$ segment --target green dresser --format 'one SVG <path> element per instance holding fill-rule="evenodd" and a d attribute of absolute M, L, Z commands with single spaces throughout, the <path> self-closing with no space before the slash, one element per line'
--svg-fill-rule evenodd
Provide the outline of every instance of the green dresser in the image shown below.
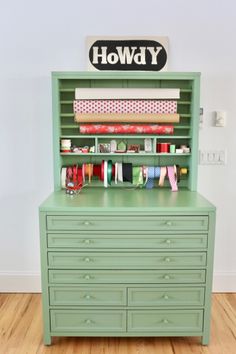
<path fill-rule="evenodd" d="M 40 207 L 40 233 L 42 288 L 44 331 L 44 344 L 50 345 L 53 336 L 118 336 L 122 337 L 163 336 L 199 336 L 205 345 L 209 343 L 215 219 L 215 207 L 197 192 L 199 101 L 200 73 L 117 73 L 87 72 L 69 73 L 63 72 L 52 74 L 53 104 L 53 133 L 54 191 Z M 180 117 L 179 123 L 174 125 L 174 132 L 173 136 L 155 135 L 112 136 L 104 135 L 81 135 L 74 120 L 73 101 L 76 87 L 83 88 L 120 88 L 124 87 L 139 88 L 179 88 L 178 113 Z M 61 187 L 61 171 L 63 167 L 86 163 L 99 164 L 106 159 L 110 159 L 114 162 L 130 162 L 135 165 L 158 166 L 180 165 L 188 172 L 180 178 L 179 192 L 172 192 L 166 180 L 163 188 L 145 189 L 126 184 L 112 185 L 106 189 L 99 180 L 94 178 L 89 186 L 82 189 L 80 195 L 70 196 Z M 108 143 L 112 139 L 119 141 L 126 139 L 127 144 L 140 144 L 143 148 L 146 137 L 151 139 L 152 152 L 137 154 L 122 153 L 109 155 L 98 151 L 99 143 Z M 185 154 L 164 154 L 156 152 L 156 145 L 160 142 L 170 142 L 177 146 L 186 145 L 190 147 L 190 152 Z M 60 139 L 71 139 L 72 144 L 79 146 L 94 146 L 94 152 L 81 154 L 60 152 Z"/>
<path fill-rule="evenodd" d="M 214 234 L 215 208 L 196 192 L 184 191 L 173 193 L 167 190 L 142 191 L 119 189 L 120 198 L 115 207 L 112 200 L 117 193 L 116 189 L 106 190 L 99 188 L 84 190 L 78 197 L 71 197 L 60 191 L 54 193 L 40 206 L 42 267 L 45 344 L 50 344 L 52 336 L 202 336 L 202 344 L 207 344 L 209 339 L 210 311 Z M 145 208 L 138 204 L 137 199 L 141 194 L 143 201 L 149 200 L 149 207 Z M 125 199 L 129 196 L 133 201 L 133 206 L 127 207 Z"/>

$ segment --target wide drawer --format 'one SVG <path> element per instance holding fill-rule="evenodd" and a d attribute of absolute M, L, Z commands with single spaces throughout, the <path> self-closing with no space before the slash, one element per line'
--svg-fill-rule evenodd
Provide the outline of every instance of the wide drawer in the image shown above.
<path fill-rule="evenodd" d="M 162 252 L 136 253 L 138 252 L 133 253 L 103 252 L 99 253 L 93 252 L 49 252 L 48 259 L 49 267 L 53 268 L 70 269 L 76 268 L 83 269 L 156 269 L 161 267 L 166 268 L 186 267 L 205 266 L 206 264 L 206 252 Z"/>
<path fill-rule="evenodd" d="M 170 234 L 166 235 L 160 234 L 141 233 L 137 232 L 129 233 L 112 233 L 96 231 L 96 234 L 84 231 L 80 233 L 50 233 L 47 235 L 48 239 L 48 248 L 69 248 L 90 249 L 111 248 L 130 249 L 128 248 L 137 249 L 192 249 L 205 249 L 207 246 L 207 234 Z"/>
<path fill-rule="evenodd" d="M 135 217 L 131 216 L 125 216 L 119 217 L 113 216 L 107 217 L 99 216 L 47 216 L 47 229 L 50 230 L 119 230 L 158 230 L 208 230 L 208 216 L 146 216 L 139 216 Z"/>
<path fill-rule="evenodd" d="M 161 270 L 132 271 L 124 270 L 93 270 L 89 271 L 83 270 L 49 270 L 49 282 L 52 284 L 97 284 L 101 283 L 114 284 L 131 283 L 135 284 L 140 283 L 154 283 L 172 284 L 176 283 L 180 284 L 185 283 L 205 283 L 205 270 L 171 270 L 167 271 Z"/>
<path fill-rule="evenodd" d="M 125 305 L 127 304 L 126 288 L 110 287 L 108 288 L 104 286 L 100 287 L 76 287 L 69 286 L 65 287 L 50 287 L 49 292 L 50 306 L 61 306 L 65 305 L 70 306 L 76 306 L 83 305 L 87 306 L 102 305 L 110 306 Z"/>
<path fill-rule="evenodd" d="M 155 331 L 159 333 L 172 332 L 183 332 L 183 336 L 187 332 L 194 332 L 203 330 L 203 310 L 138 310 L 128 311 L 128 332 L 153 332 Z"/>
<path fill-rule="evenodd" d="M 111 332 L 115 331 L 118 332 L 122 332 L 126 331 L 126 311 L 114 310 L 61 310 L 50 310 L 51 326 L 51 331 L 60 332 L 68 332 L 72 333 L 81 332 Z"/>
<path fill-rule="evenodd" d="M 192 287 L 158 288 L 147 287 L 143 288 L 128 288 L 128 306 L 136 306 L 151 307 L 160 306 L 164 307 L 175 306 L 185 306 L 183 307 L 192 306 L 204 306 L 204 294 L 205 290 L 202 286 L 201 288 L 196 287 Z"/>

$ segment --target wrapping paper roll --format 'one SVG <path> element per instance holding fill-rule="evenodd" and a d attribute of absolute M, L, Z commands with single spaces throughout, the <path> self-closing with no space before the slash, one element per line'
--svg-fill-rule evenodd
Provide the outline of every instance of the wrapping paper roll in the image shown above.
<path fill-rule="evenodd" d="M 83 134 L 151 134 L 166 135 L 173 134 L 174 132 L 174 127 L 170 125 L 144 125 L 114 124 L 107 125 L 91 124 L 81 124 L 80 127 L 80 133 Z"/>
<path fill-rule="evenodd" d="M 118 122 L 148 123 L 178 123 L 180 119 L 178 114 L 165 114 L 145 113 L 75 113 L 75 121 L 79 123 L 87 123 L 102 122 L 107 123 L 105 122 L 112 123 Z"/>
<path fill-rule="evenodd" d="M 74 113 L 154 113 L 173 114 L 177 113 L 177 101 L 173 100 L 146 100 L 142 99 L 138 100 L 128 100 L 113 99 L 109 100 L 74 100 Z"/>

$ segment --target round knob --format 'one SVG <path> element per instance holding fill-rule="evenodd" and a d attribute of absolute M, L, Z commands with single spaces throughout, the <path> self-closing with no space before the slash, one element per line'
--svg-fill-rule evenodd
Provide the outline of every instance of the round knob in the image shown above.
<path fill-rule="evenodd" d="M 85 221 L 84 224 L 85 226 L 89 226 L 90 224 L 90 222 L 89 221 Z"/>
<path fill-rule="evenodd" d="M 89 319 L 86 319 L 85 322 L 87 324 L 91 324 L 93 322 Z"/>
<path fill-rule="evenodd" d="M 165 262 L 170 262 L 170 258 L 168 257 L 166 257 L 165 260 Z"/>
<path fill-rule="evenodd" d="M 89 239 L 85 239 L 84 242 L 86 244 L 90 244 L 90 240 Z"/>
<path fill-rule="evenodd" d="M 171 240 L 169 239 L 167 239 L 166 242 L 166 244 L 171 244 Z"/>
<path fill-rule="evenodd" d="M 168 295 L 164 295 L 163 297 L 166 301 L 167 299 L 168 301 L 169 297 Z"/>
<path fill-rule="evenodd" d="M 167 280 L 171 278 L 170 277 L 169 275 L 165 275 L 164 278 L 165 279 Z"/>
<path fill-rule="evenodd" d="M 162 321 L 164 324 L 168 324 L 170 322 L 166 319 L 164 319 Z"/>
<path fill-rule="evenodd" d="M 84 279 L 89 280 L 90 279 L 90 275 L 86 275 L 85 274 Z"/>
<path fill-rule="evenodd" d="M 166 224 L 168 226 L 172 226 L 172 222 L 171 221 L 167 221 Z"/>
<path fill-rule="evenodd" d="M 90 262 L 91 259 L 88 257 L 87 257 L 83 260 L 86 262 Z"/>
<path fill-rule="evenodd" d="M 88 293 L 86 296 L 85 294 L 85 298 L 88 300 L 92 298 L 91 297 Z"/>

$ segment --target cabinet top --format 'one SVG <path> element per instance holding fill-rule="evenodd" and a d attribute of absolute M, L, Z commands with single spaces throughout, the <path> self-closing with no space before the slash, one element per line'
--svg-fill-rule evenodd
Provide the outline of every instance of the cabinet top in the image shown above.
<path fill-rule="evenodd" d="M 180 212 L 207 212 L 216 210 L 214 206 L 197 192 L 193 192 L 186 190 L 182 190 L 177 193 L 172 192 L 169 190 L 150 190 L 140 189 L 140 190 L 121 188 L 116 188 L 107 190 L 103 188 L 89 188 L 82 190 L 80 194 L 74 196 L 66 195 L 65 191 L 60 191 L 54 192 L 40 205 L 40 211 L 75 212 L 94 212 L 101 213 L 118 212 L 122 213 L 133 212 L 144 213 L 142 214 L 153 212 L 163 213 Z"/>

